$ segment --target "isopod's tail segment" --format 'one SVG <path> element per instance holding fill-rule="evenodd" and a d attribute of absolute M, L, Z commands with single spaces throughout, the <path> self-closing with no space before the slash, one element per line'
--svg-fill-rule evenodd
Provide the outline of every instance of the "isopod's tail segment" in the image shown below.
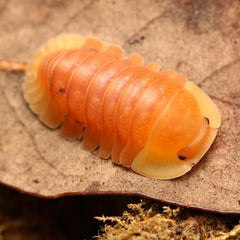
<path fill-rule="evenodd" d="M 153 141 L 154 137 L 150 135 L 148 143 L 144 149 L 136 156 L 132 163 L 131 168 L 136 172 L 142 175 L 153 178 L 162 179 L 170 179 L 182 176 L 183 175 L 192 169 L 208 150 L 213 142 L 216 136 L 221 121 L 220 114 L 216 106 L 209 96 L 202 90 L 192 82 L 187 82 L 184 89 L 191 93 L 195 98 L 199 106 L 200 110 L 203 117 L 203 123 L 198 135 L 191 143 L 182 149 L 176 154 L 168 152 L 164 157 L 165 151 L 161 147 L 157 148 L 152 146 Z"/>

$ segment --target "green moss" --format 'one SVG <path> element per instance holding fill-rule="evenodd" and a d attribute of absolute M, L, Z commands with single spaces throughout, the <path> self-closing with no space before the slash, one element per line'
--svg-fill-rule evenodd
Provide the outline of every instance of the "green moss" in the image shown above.
<path fill-rule="evenodd" d="M 125 211 L 121 217 L 113 216 L 115 217 L 95 217 L 99 220 L 104 222 L 111 222 L 105 225 L 102 230 L 104 232 L 96 238 L 99 240 L 163 240 L 202 240 L 200 239 L 211 240 L 240 239 L 240 225 L 236 225 L 231 231 L 227 228 L 227 224 L 224 220 L 208 214 L 199 214 L 195 216 L 189 215 L 185 212 L 181 212 L 180 208 L 173 209 L 169 207 L 164 207 L 160 212 L 156 206 L 147 207 L 144 202 L 137 204 L 128 204 L 129 211 Z"/>

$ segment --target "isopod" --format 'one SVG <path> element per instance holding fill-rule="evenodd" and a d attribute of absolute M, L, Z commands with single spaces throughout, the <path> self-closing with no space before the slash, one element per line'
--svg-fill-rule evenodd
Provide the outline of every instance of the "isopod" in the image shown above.
<path fill-rule="evenodd" d="M 189 171 L 203 156 L 209 148 L 216 136 L 220 123 L 220 115 L 216 106 L 209 96 L 193 83 L 187 80 L 182 76 L 170 70 L 159 71 L 159 66 L 155 63 L 144 65 L 141 57 L 137 55 L 131 55 L 124 58 L 122 49 L 113 45 L 103 45 L 101 41 L 93 38 L 84 38 L 78 35 L 63 35 L 49 41 L 36 55 L 33 61 L 28 67 L 23 87 L 24 97 L 33 112 L 38 115 L 40 120 L 51 128 L 57 128 L 61 126 L 61 135 L 69 139 L 83 138 L 82 145 L 84 149 L 91 151 L 99 148 L 99 156 L 106 159 L 111 157 L 113 162 L 131 168 L 137 173 L 151 178 L 164 179 L 170 179 L 178 177 Z"/>

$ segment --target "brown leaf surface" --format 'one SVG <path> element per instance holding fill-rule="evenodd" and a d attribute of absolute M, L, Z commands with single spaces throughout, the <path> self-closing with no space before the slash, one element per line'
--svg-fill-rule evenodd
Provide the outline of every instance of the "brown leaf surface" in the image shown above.
<path fill-rule="evenodd" d="M 240 11 L 240 1 L 196 0 L 175 1 L 169 0 L 158 1 L 151 0 L 131 1 L 123 0 L 119 1 L 89 0 L 78 1 L 44 0 L 31 1 L 5 0 L 0 2 L 0 58 L 14 61 L 29 62 L 39 47 L 50 38 L 62 33 L 74 32 L 84 35 L 93 35 L 105 41 L 121 45 L 127 54 L 138 53 L 144 56 L 146 62 L 155 61 L 161 65 L 162 69 L 169 68 L 174 69 L 202 87 L 214 100 L 220 109 L 222 117 L 222 125 L 216 140 L 209 152 L 191 172 L 178 179 L 165 181 L 149 179 L 138 175 L 128 169 L 112 164 L 110 160 L 102 160 L 94 153 L 87 152 L 81 149 L 81 145 L 79 141 L 70 142 L 59 136 L 59 130 L 51 130 L 41 124 L 25 103 L 22 96 L 21 86 L 24 75 L 15 73 L 0 73 L 0 179 L 2 183 L 32 194 L 47 197 L 54 197 L 68 193 L 78 194 L 113 193 L 139 194 L 169 202 L 175 202 L 182 205 L 225 212 L 235 212 L 240 213 L 240 119 Z"/>

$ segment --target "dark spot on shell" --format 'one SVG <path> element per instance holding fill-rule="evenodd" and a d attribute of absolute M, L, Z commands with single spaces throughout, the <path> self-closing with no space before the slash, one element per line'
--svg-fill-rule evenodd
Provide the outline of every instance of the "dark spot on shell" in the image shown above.
<path fill-rule="evenodd" d="M 185 160 L 187 158 L 184 156 L 180 155 L 178 156 L 180 160 Z"/>
<path fill-rule="evenodd" d="M 82 122 L 76 119 L 75 118 L 75 122 L 79 124 L 82 124 Z"/>
<path fill-rule="evenodd" d="M 206 121 L 207 119 L 208 125 L 210 122 L 209 118 L 205 117 Z"/>
<path fill-rule="evenodd" d="M 65 93 L 67 91 L 63 88 L 60 88 L 59 91 L 61 93 Z"/>

